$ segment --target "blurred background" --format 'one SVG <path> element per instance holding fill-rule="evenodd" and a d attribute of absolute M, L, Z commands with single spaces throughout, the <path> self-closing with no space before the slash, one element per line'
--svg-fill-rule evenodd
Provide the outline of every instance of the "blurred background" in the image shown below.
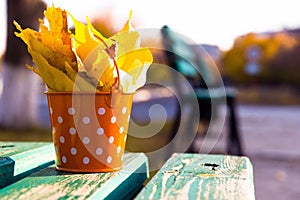
<path fill-rule="evenodd" d="M 206 1 L 198 0 L 184 1 L 158 0 L 146 1 L 130 0 L 74 1 L 62 0 L 58 1 L 44 0 L 8 0 L 0 2 L 0 115 L 0 141 L 51 141 L 51 136 L 46 98 L 43 94 L 44 87 L 40 80 L 30 71 L 25 68 L 25 64 L 31 64 L 31 58 L 26 52 L 26 47 L 13 34 L 14 30 L 12 20 L 16 20 L 24 27 L 38 29 L 37 18 L 43 18 L 43 11 L 47 5 L 53 4 L 69 11 L 78 19 L 85 21 L 85 16 L 89 17 L 96 28 L 107 37 L 119 31 L 128 18 L 129 12 L 133 9 L 133 24 L 136 29 L 143 30 L 147 29 L 160 30 L 165 25 L 190 39 L 194 45 L 204 48 L 214 62 L 226 86 L 231 86 L 237 89 L 237 106 L 238 126 L 245 155 L 251 159 L 254 167 L 254 176 L 256 195 L 257 199 L 300 199 L 300 144 L 300 26 L 299 3 L 294 0 L 263 1 L 259 0 L 248 0 L 242 1 L 234 0 L 220 1 L 214 0 Z M 155 102 L 166 107 L 167 115 L 174 115 L 174 108 L 169 103 L 171 94 L 167 91 L 145 86 L 135 96 L 132 114 L 138 124 L 149 124 L 148 108 Z M 128 150 L 135 151 L 151 151 L 144 146 L 155 144 L 157 149 L 166 142 L 163 134 L 159 134 L 150 140 L 141 143 L 133 138 L 128 140 Z M 150 37 L 143 38 L 142 45 L 149 46 L 162 46 L 162 38 L 158 31 Z M 211 153 L 226 153 L 225 148 L 227 129 L 225 129 Z M 153 50 L 154 60 L 159 63 L 167 63 L 165 55 L 158 51 Z M 164 79 L 167 74 L 158 73 L 150 67 L 149 76 L 152 80 Z M 169 121 L 160 133 L 167 131 L 171 126 Z M 151 116 L 157 120 L 161 120 L 161 114 Z M 146 114 L 140 111 L 145 110 Z"/>

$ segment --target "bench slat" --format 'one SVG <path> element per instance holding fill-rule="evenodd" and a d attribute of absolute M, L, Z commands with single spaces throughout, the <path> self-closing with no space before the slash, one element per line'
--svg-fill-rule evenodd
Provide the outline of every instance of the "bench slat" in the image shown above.
<path fill-rule="evenodd" d="M 255 199 L 253 180 L 253 169 L 248 157 L 243 157 L 216 155 L 186 154 L 174 154 L 164 165 L 159 171 L 144 188 L 136 198 L 136 200 L 145 199 L 244 199 Z"/>
<path fill-rule="evenodd" d="M 103 173 L 70 173 L 57 171 L 54 165 L 33 174 L 15 183 L 0 190 L 0 195 L 2 200 L 7 199 L 39 199 L 37 200 L 46 199 L 98 199 L 132 199 L 141 188 L 143 183 L 149 176 L 147 157 L 141 153 L 124 153 L 123 169 L 119 172 Z"/>
<path fill-rule="evenodd" d="M 21 178 L 28 175 L 33 172 L 50 165 L 54 163 L 55 157 L 53 143 L 47 142 L 0 142 L 0 188 L 1 188 L 11 183 L 16 181 Z"/>

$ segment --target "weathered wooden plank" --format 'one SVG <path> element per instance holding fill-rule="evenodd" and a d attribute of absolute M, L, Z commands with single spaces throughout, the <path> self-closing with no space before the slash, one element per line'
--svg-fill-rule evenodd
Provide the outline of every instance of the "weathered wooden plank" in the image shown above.
<path fill-rule="evenodd" d="M 47 142 L 0 142 L 0 188 L 1 188 L 11 183 L 16 181 L 21 178 L 26 176 L 33 172 L 50 165 L 54 163 L 55 157 L 53 143 Z"/>
<path fill-rule="evenodd" d="M 139 189 L 141 189 L 143 183 L 149 176 L 147 157 L 141 153 L 124 153 L 123 168 L 121 171 L 108 173 L 69 173 L 56 171 L 54 165 L 33 174 L 15 183 L 0 190 L 0 196 L 2 200 L 7 199 L 29 199 L 33 200 L 35 199 L 39 200 L 44 199 L 98 199 L 132 199 Z"/>
<path fill-rule="evenodd" d="M 247 157 L 226 156 L 220 155 L 183 154 L 173 154 L 172 156 L 152 179 L 144 188 L 135 200 L 146 199 L 219 199 L 217 200 L 224 199 L 255 199 L 253 179 L 253 170 L 252 165 Z"/>

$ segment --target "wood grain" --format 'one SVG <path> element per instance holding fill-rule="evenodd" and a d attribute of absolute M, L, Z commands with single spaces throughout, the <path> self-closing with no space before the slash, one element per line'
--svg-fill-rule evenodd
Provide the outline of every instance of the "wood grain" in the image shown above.
<path fill-rule="evenodd" d="M 33 174 L 15 183 L 0 190 L 0 195 L 2 200 L 7 199 L 7 200 L 14 199 L 29 199 L 33 200 L 52 199 L 103 199 L 132 199 L 138 190 L 141 189 L 143 183 L 149 176 L 147 157 L 141 153 L 124 153 L 123 169 L 121 171 L 108 173 L 69 173 L 57 171 L 54 166 L 54 165 Z"/>
<path fill-rule="evenodd" d="M 209 200 L 216 199 L 255 199 L 253 180 L 253 169 L 248 157 L 243 157 L 216 155 L 186 154 L 173 154 L 173 155 L 145 187 L 142 191 L 136 198 L 136 200 L 145 199 L 211 199 Z"/>
<path fill-rule="evenodd" d="M 0 142 L 0 188 L 1 188 L 19 179 L 28 175 L 33 172 L 46 167 L 54 163 L 55 157 L 53 143 L 47 142 Z"/>

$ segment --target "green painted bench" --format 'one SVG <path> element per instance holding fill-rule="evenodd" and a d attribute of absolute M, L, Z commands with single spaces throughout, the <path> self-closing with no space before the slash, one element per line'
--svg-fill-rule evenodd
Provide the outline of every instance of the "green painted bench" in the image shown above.
<path fill-rule="evenodd" d="M 250 200 L 255 199 L 254 190 L 252 165 L 247 157 L 216 155 L 188 154 L 173 154 L 172 156 L 143 189 L 136 198 L 136 200 L 149 199 L 203 199 L 212 200 L 219 199 Z"/>
<path fill-rule="evenodd" d="M 238 120 L 236 114 L 236 99 L 237 93 L 235 89 L 231 87 L 227 87 L 223 88 L 223 85 L 219 79 L 216 70 L 208 60 L 206 53 L 195 46 L 190 44 L 187 39 L 167 26 L 163 26 L 161 30 L 163 48 L 168 66 L 180 73 L 187 80 L 194 89 L 193 94 L 186 94 L 186 86 L 179 81 L 181 77 L 174 73 L 170 73 L 173 80 L 173 84 L 175 88 L 176 97 L 182 100 L 181 104 L 177 105 L 173 129 L 170 133 L 173 133 L 170 138 L 174 138 L 178 131 L 178 125 L 180 122 L 182 115 L 181 110 L 183 106 L 183 102 L 190 103 L 190 99 L 194 94 L 197 99 L 200 112 L 200 121 L 209 122 L 213 121 L 213 118 L 217 116 L 217 109 L 212 108 L 213 104 L 217 106 L 226 103 L 228 111 L 228 132 L 229 132 L 227 140 L 227 154 L 240 156 L 244 155 L 241 139 L 241 135 L 239 132 Z M 187 121 L 189 122 L 189 126 L 193 126 L 194 113 L 192 113 Z M 195 152 L 199 152 L 199 147 L 193 147 L 193 144 L 188 152 L 194 153 Z"/>
<path fill-rule="evenodd" d="M 171 157 L 149 182 L 149 176 L 148 159 L 143 153 L 125 153 L 123 168 L 121 171 L 110 173 L 70 173 L 57 171 L 52 163 L 54 158 L 53 153 L 54 149 L 52 143 L 15 143 L 1 142 L 2 149 L 8 149 L 1 152 L 1 158 L 8 158 L 18 164 L 12 165 L 8 162 L 0 167 L 1 177 L 1 183 L 5 182 L 6 186 L 0 189 L 0 199 L 90 199 L 180 199 L 254 199 L 253 173 L 251 163 L 247 157 L 216 155 L 188 154 L 173 154 Z M 43 161 L 37 162 L 38 157 L 48 158 Z M 20 174 L 23 174 L 20 180 L 14 177 Z M 144 188 L 143 185 L 147 179 L 149 183 Z M 8 171 L 14 171 L 14 173 L 2 173 Z M 28 163 L 32 163 L 32 167 L 28 167 Z"/>
<path fill-rule="evenodd" d="M 148 158 L 142 153 L 128 153 L 124 154 L 123 167 L 121 171 L 109 173 L 69 173 L 57 171 L 54 165 L 48 165 L 54 163 L 54 148 L 52 143 L 17 143 L 1 142 L 2 148 L 7 150 L 1 152 L 1 183 L 6 183 L 2 186 L 8 185 L 0 190 L 0 200 L 9 199 L 35 199 L 39 200 L 44 199 L 126 199 L 132 199 L 142 187 L 145 180 L 149 177 L 148 164 Z M 21 180 L 13 177 L 19 176 L 20 173 L 23 174 Z M 28 167 L 31 163 L 33 167 Z"/>
<path fill-rule="evenodd" d="M 10 184 L 28 175 L 33 172 L 43 168 L 52 164 L 54 164 L 55 155 L 53 149 L 53 143 L 37 142 L 0 142 L 0 188 Z"/>

